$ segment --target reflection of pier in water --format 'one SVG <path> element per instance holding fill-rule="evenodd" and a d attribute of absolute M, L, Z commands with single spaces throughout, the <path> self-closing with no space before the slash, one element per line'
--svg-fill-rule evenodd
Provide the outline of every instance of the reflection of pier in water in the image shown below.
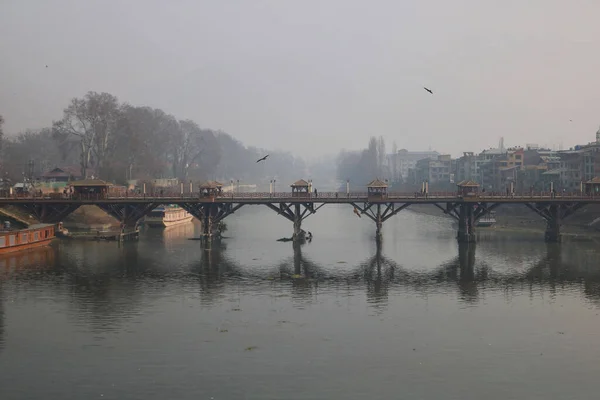
<path fill-rule="evenodd" d="M 583 295 L 600 305 L 600 270 L 596 268 L 595 253 L 576 251 L 572 254 L 559 244 L 546 244 L 546 255 L 529 263 L 523 268 L 513 268 L 509 266 L 504 270 L 493 269 L 483 260 L 478 260 L 476 256 L 478 246 L 471 243 L 459 246 L 457 255 L 432 270 L 410 270 L 383 255 L 381 245 L 375 248 L 374 254 L 358 265 L 350 268 L 341 267 L 336 271 L 318 264 L 302 254 L 302 246 L 293 245 L 293 257 L 283 260 L 272 268 L 273 274 L 257 273 L 236 263 L 221 254 L 210 256 L 219 260 L 212 262 L 213 279 L 225 286 L 226 280 L 221 278 L 234 275 L 247 280 L 266 280 L 276 276 L 281 280 L 292 280 L 294 291 L 298 294 L 310 295 L 320 285 L 365 285 L 369 302 L 374 306 L 386 304 L 389 287 L 406 288 L 419 293 L 426 294 L 434 290 L 456 291 L 461 301 L 472 303 L 480 302 L 481 291 L 501 291 L 508 294 L 515 291 L 542 292 L 547 290 L 552 293 L 569 285 L 580 287 L 583 280 Z M 210 252 L 220 253 L 224 248 L 213 248 Z M 208 262 L 207 254 L 201 263 Z"/>
<path fill-rule="evenodd" d="M 224 243 L 213 243 L 209 249 L 198 246 L 186 247 L 178 265 L 154 242 L 155 253 L 146 252 L 143 242 L 131 242 L 117 249 L 111 243 L 89 243 L 74 245 L 66 242 L 54 247 L 36 249 L 34 254 L 17 254 L 1 258 L 0 301 L 2 301 L 3 280 L 30 281 L 43 280 L 44 286 L 67 286 L 73 312 L 70 316 L 84 321 L 97 331 L 112 330 L 116 325 L 135 316 L 147 303 L 172 291 L 179 293 L 183 287 L 189 299 L 199 298 L 202 304 L 212 304 L 231 294 L 232 284 L 268 293 L 269 287 L 276 287 L 279 293 L 290 290 L 293 299 L 306 300 L 323 288 L 364 288 L 369 304 L 376 308 L 386 307 L 390 290 L 397 292 L 411 292 L 426 295 L 435 293 L 456 293 L 460 300 L 469 303 L 478 303 L 485 291 L 499 291 L 508 295 L 512 292 L 556 292 L 568 286 L 578 289 L 585 297 L 600 305 L 600 271 L 596 266 L 597 253 L 593 251 L 585 252 L 579 245 L 572 251 L 569 246 L 549 244 L 543 257 L 529 259 L 520 266 L 493 269 L 484 260 L 497 254 L 496 243 L 490 248 L 487 243 L 459 247 L 458 254 L 435 268 L 411 270 L 384 255 L 381 246 L 376 246 L 371 256 L 356 265 L 338 264 L 321 265 L 304 254 L 302 246 L 292 245 L 292 255 L 279 262 L 257 268 L 245 266 L 229 257 Z M 2 307 L 0 303 L 0 342 L 2 339 Z M 35 273 L 28 274 L 27 269 L 34 269 Z M 55 279 L 47 279 L 50 273 Z"/>

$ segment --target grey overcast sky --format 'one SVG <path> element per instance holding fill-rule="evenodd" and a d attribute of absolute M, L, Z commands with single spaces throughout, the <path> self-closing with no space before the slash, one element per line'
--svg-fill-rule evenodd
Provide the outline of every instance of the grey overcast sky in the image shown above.
<path fill-rule="evenodd" d="M 384 135 L 390 149 L 393 140 L 401 148 L 416 150 L 432 149 L 453 154 L 496 146 L 502 135 L 506 145 L 543 144 L 568 147 L 593 140 L 600 121 L 600 1 L 596 0 L 242 0 L 0 0 L 0 109 L 9 132 L 46 126 L 59 117 L 70 98 L 92 91 L 107 91 L 130 103 L 161 108 L 181 118 L 192 118 L 204 127 L 224 130 L 249 145 L 295 151 L 298 155 L 313 156 L 364 147 L 370 135 Z M 423 90 L 423 85 L 433 89 L 433 96 Z"/>

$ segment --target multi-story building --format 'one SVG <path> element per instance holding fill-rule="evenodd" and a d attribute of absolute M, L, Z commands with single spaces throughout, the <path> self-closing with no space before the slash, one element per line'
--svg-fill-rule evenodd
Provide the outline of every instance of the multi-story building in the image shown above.
<path fill-rule="evenodd" d="M 393 154 L 388 155 L 388 165 L 390 170 L 391 180 L 394 182 L 409 181 L 409 170 L 415 169 L 417 161 L 424 159 L 436 159 L 439 155 L 439 153 L 435 151 L 409 151 L 405 149 L 402 149 Z"/>
<path fill-rule="evenodd" d="M 579 189 L 582 181 L 584 179 L 582 173 L 584 164 L 583 162 L 585 153 L 580 150 L 576 150 L 572 151 L 568 151 L 560 152 L 560 166 L 558 170 L 548 171 L 551 172 L 558 172 L 558 174 L 553 174 L 558 177 L 558 182 L 553 181 L 553 186 L 555 190 L 565 190 L 570 191 Z"/>
<path fill-rule="evenodd" d="M 427 181 L 431 187 L 433 184 L 439 188 L 445 186 L 455 183 L 455 165 L 450 155 L 439 155 L 436 159 L 425 158 L 417 161 L 415 167 L 411 171 L 410 175 L 414 184 Z"/>
<path fill-rule="evenodd" d="M 551 181 L 555 180 L 559 181 L 553 177 L 560 174 L 558 170 L 560 167 L 560 156 L 555 152 L 547 149 L 527 148 L 523 154 L 523 164 L 518 173 L 515 187 L 517 191 L 527 191 L 531 190 L 538 191 L 545 191 L 549 190 Z"/>
<path fill-rule="evenodd" d="M 474 181 L 479 181 L 478 177 L 479 177 L 479 157 L 472 152 L 464 152 L 462 157 L 456 160 L 455 178 L 457 182 L 473 180 Z"/>

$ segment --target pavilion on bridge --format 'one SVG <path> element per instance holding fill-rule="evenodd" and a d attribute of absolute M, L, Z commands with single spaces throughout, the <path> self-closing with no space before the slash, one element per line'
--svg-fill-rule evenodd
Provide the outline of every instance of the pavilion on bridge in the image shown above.
<path fill-rule="evenodd" d="M 379 198 L 383 198 L 387 197 L 387 193 L 388 185 L 386 182 L 380 180 L 380 179 L 376 178 L 367 185 L 368 197 L 372 198 L 374 197 Z"/>
<path fill-rule="evenodd" d="M 467 180 L 469 181 L 462 181 L 457 184 L 458 190 L 458 195 L 464 197 L 468 197 L 477 196 L 477 195 L 479 191 L 479 187 L 480 185 L 478 183 L 471 180 Z"/>
<path fill-rule="evenodd" d="M 199 189 L 201 196 L 206 197 L 212 197 L 219 196 L 222 194 L 222 190 L 223 184 L 217 181 L 211 181 L 209 180 L 199 185 Z"/>
<path fill-rule="evenodd" d="M 74 181 L 70 183 L 71 193 L 74 198 L 106 198 L 110 187 L 113 185 L 105 181 L 98 179 L 83 179 L 85 180 Z"/>
<path fill-rule="evenodd" d="M 310 196 L 309 187 L 310 186 L 308 182 L 303 179 L 301 179 L 297 181 L 290 185 L 292 189 L 292 197 L 308 197 Z"/>

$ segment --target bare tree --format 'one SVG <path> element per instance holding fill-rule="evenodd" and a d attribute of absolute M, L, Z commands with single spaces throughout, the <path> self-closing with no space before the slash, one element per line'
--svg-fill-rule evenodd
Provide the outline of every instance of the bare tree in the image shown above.
<path fill-rule="evenodd" d="M 83 176 L 87 176 L 88 169 L 95 163 L 101 176 L 106 175 L 106 171 L 109 161 L 111 147 L 113 146 L 115 133 L 120 112 L 120 108 L 116 97 L 107 93 L 88 92 L 82 99 L 74 98 L 68 107 L 64 109 L 63 118 L 53 123 L 53 131 L 56 138 L 63 143 L 68 143 L 73 136 L 79 141 L 80 151 L 80 162 Z"/>
<path fill-rule="evenodd" d="M 386 147 L 384 137 L 380 136 L 377 141 L 377 169 L 378 171 L 377 173 L 382 179 L 386 173 L 385 168 L 386 170 Z"/>
<path fill-rule="evenodd" d="M 16 181 L 22 179 L 24 173 L 33 173 L 34 176 L 38 176 L 49 169 L 56 166 L 62 159 L 61 150 L 54 139 L 50 128 L 45 128 L 40 130 L 27 130 L 8 140 L 5 141 L 5 154 L 2 160 L 4 164 L 4 171 L 8 177 Z M 34 171 L 29 171 L 29 160 L 33 160 L 34 164 Z"/>
<path fill-rule="evenodd" d="M 201 129 L 194 121 L 188 120 L 183 120 L 179 122 L 179 129 L 172 141 L 172 167 L 174 177 L 178 178 L 182 180 L 187 180 L 191 169 L 197 168 L 201 163 L 202 158 L 208 158 L 209 164 L 204 164 L 205 168 L 214 170 L 218 161 L 218 143 L 212 131 Z"/>
<path fill-rule="evenodd" d="M 392 182 L 399 182 L 400 180 L 398 174 L 399 176 L 398 159 L 398 154 L 397 156 L 398 151 L 396 142 L 394 141 L 392 145 L 391 166 L 391 174 Z"/>
<path fill-rule="evenodd" d="M 0 157 L 1 155 L 3 143 L 3 135 L 4 137 L 3 129 L 4 119 L 2 115 L 0 115 Z"/>
<path fill-rule="evenodd" d="M 128 105 L 124 105 L 118 129 L 118 134 L 116 156 L 126 162 L 125 169 L 127 170 L 126 179 L 132 179 L 134 174 L 145 178 L 162 177 L 167 170 L 169 151 L 171 144 L 171 138 L 180 130 L 176 118 L 161 110 L 148 107 L 135 107 Z"/>

